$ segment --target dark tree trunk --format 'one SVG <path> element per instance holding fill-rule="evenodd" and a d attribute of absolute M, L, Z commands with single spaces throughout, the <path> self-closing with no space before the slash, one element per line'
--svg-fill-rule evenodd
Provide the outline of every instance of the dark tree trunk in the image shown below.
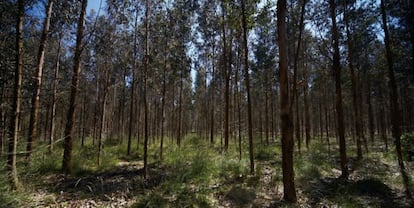
<path fill-rule="evenodd" d="M 70 174 L 72 170 L 72 159 L 73 137 L 73 128 L 75 120 L 76 101 L 78 92 L 79 79 L 81 70 L 81 63 L 82 45 L 82 41 L 85 19 L 86 10 L 87 4 L 87 0 L 82 0 L 82 7 L 78 23 L 76 42 L 76 47 L 75 51 L 73 72 L 70 97 L 69 108 L 67 114 L 67 122 L 65 127 L 64 136 L 64 152 L 62 164 L 62 172 L 65 174 Z"/>
<path fill-rule="evenodd" d="M 347 37 L 348 57 L 348 63 L 350 70 L 351 75 L 352 95 L 352 100 L 354 113 L 355 123 L 354 121 L 355 127 L 354 125 L 356 135 L 357 149 L 357 157 L 358 159 L 362 159 L 362 150 L 361 146 L 362 132 L 362 117 L 360 112 L 359 103 L 360 101 L 358 100 L 359 96 L 358 97 L 359 91 L 358 80 L 354 67 L 354 62 L 352 54 L 354 49 L 353 44 L 353 40 L 352 35 L 349 29 L 348 8 L 347 1 L 344 1 L 344 16 L 346 33 Z"/>
<path fill-rule="evenodd" d="M 223 44 L 223 66 L 225 77 L 225 108 L 224 129 L 224 150 L 227 151 L 229 143 L 229 116 L 230 96 L 230 68 L 230 64 L 228 64 L 227 55 L 227 48 L 226 31 L 225 27 L 226 17 L 226 8 L 225 1 L 223 0 L 221 2 L 222 14 L 222 18 L 223 24 L 222 22 Z"/>
<path fill-rule="evenodd" d="M 241 4 L 242 8 L 242 18 L 243 36 L 244 58 L 244 65 L 245 69 L 244 73 L 246 89 L 247 96 L 248 120 L 248 128 L 249 150 L 250 168 L 250 172 L 253 176 L 254 172 L 254 152 L 253 143 L 252 112 L 252 108 L 250 91 L 249 70 L 249 64 L 248 55 L 249 57 L 247 38 L 248 40 L 247 33 L 248 33 L 247 22 L 245 4 L 245 0 L 242 0 Z"/>
<path fill-rule="evenodd" d="M 281 121 L 282 143 L 282 168 L 283 176 L 284 194 L 283 198 L 287 201 L 292 202 L 296 202 L 297 199 L 296 194 L 294 180 L 293 157 L 293 129 L 291 105 L 289 96 L 288 69 L 287 44 L 286 29 L 286 24 L 285 20 L 286 16 L 286 0 L 277 0 L 277 22 L 278 34 L 279 56 L 279 70 L 280 92 L 280 105 Z"/>
<path fill-rule="evenodd" d="M 342 177 L 347 179 L 349 174 L 347 164 L 346 145 L 344 127 L 343 109 L 342 102 L 341 76 L 340 55 L 339 48 L 339 44 L 338 31 L 336 23 L 336 6 L 334 0 L 330 0 L 330 9 L 332 24 L 332 37 L 334 53 L 333 56 L 333 63 L 332 67 L 334 74 L 335 83 L 336 103 L 337 124 L 337 128 L 339 139 L 340 152 Z"/>
<path fill-rule="evenodd" d="M 144 178 L 148 177 L 147 176 L 148 170 L 148 135 L 149 131 L 148 126 L 149 119 L 148 118 L 148 111 L 147 90 L 147 85 L 149 61 L 150 57 L 149 56 L 149 11 L 149 0 L 146 0 L 145 21 L 145 54 L 144 75 L 144 90 L 143 94 L 144 110 L 144 168 L 143 166 L 144 172 Z"/>
<path fill-rule="evenodd" d="M 386 57 L 388 66 L 389 90 L 391 124 L 392 130 L 392 136 L 394 140 L 396 148 L 396 151 L 398 162 L 403 180 L 407 197 L 411 198 L 411 193 L 409 187 L 409 177 L 406 172 L 402 156 L 401 145 L 401 141 L 400 139 L 401 135 L 401 131 L 400 126 L 401 118 L 400 109 L 398 101 L 399 97 L 398 95 L 398 91 L 395 78 L 393 66 L 393 55 L 391 49 L 390 42 L 390 38 L 387 23 L 387 19 L 384 0 L 381 0 L 381 5 L 380 5 L 382 20 L 382 25 L 384 32 L 384 39 L 386 50 Z"/>

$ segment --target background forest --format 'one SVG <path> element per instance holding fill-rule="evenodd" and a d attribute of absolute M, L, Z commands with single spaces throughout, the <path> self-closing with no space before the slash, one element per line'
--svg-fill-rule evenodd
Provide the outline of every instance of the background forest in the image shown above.
<path fill-rule="evenodd" d="M 328 206 L 355 207 L 412 207 L 414 141 L 414 2 L 407 0 L 328 0 L 277 0 L 220 0 L 101 0 L 2 0 L 0 7 L 0 207 L 278 207 L 293 206 L 316 207 Z M 95 5 L 89 10 L 88 4 Z"/>

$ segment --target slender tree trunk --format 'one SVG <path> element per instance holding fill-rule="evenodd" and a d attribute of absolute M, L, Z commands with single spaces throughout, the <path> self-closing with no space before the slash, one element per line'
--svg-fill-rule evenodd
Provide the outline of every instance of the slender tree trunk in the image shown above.
<path fill-rule="evenodd" d="M 60 64 L 61 46 L 62 38 L 62 34 L 60 34 L 59 39 L 59 41 L 57 51 L 55 68 L 54 75 L 52 90 L 53 92 L 51 104 L 51 116 L 50 120 L 51 120 L 50 126 L 49 143 L 49 153 L 53 152 L 53 149 L 55 137 L 56 115 L 56 105 L 57 97 L 58 79 Z"/>
<path fill-rule="evenodd" d="M 162 98 L 161 109 L 161 130 L 160 149 L 160 159 L 162 162 L 163 158 L 163 143 L 164 139 L 165 123 L 165 107 L 166 101 L 165 103 L 166 95 L 166 83 L 167 61 L 167 49 L 168 43 L 169 42 L 165 41 L 164 52 L 164 62 L 162 78 L 163 79 L 162 88 Z M 167 37 L 167 30 L 165 30 L 165 37 Z"/>
<path fill-rule="evenodd" d="M 282 169 L 283 175 L 284 197 L 283 195 L 284 200 L 291 202 L 296 202 L 297 200 L 294 181 L 293 158 L 293 127 L 292 118 L 291 101 L 289 93 L 288 65 L 286 24 L 285 20 L 286 16 L 286 0 L 277 0 L 277 22 L 278 34 L 279 56 L 279 70 L 280 92 L 280 101 L 281 121 L 282 143 Z"/>
<path fill-rule="evenodd" d="M 215 103 L 215 81 L 216 83 L 215 76 L 215 64 L 213 58 L 212 61 L 212 77 L 210 82 L 211 90 L 211 102 L 210 127 L 210 141 L 211 145 L 214 145 L 214 121 Z M 215 45 L 213 42 L 213 56 L 214 58 L 215 50 Z"/>
<path fill-rule="evenodd" d="M 346 33 L 347 37 L 348 57 L 348 63 L 350 70 L 351 75 L 352 95 L 352 101 L 353 105 L 355 122 L 354 121 L 355 126 L 354 126 L 356 134 L 357 152 L 357 157 L 358 159 L 362 159 L 362 150 L 361 146 L 362 132 L 362 117 L 360 112 L 358 96 L 359 90 L 358 83 L 358 79 L 356 73 L 355 73 L 353 56 L 352 54 L 354 49 L 353 44 L 353 40 L 352 35 L 349 29 L 348 8 L 348 4 L 346 0 L 344 2 L 344 16 Z"/>
<path fill-rule="evenodd" d="M 85 17 L 87 4 L 87 0 L 82 0 L 82 7 L 80 15 L 78 22 L 77 30 L 76 45 L 74 60 L 73 74 L 72 79 L 70 99 L 68 112 L 67 113 L 67 121 L 64 133 L 64 152 L 62 164 L 62 172 L 65 174 L 70 174 L 72 170 L 72 159 L 73 137 L 73 128 L 75 120 L 75 114 L 77 94 L 81 69 L 82 42 L 83 32 L 84 28 L 83 28 L 85 21 Z"/>
<path fill-rule="evenodd" d="M 386 50 L 386 57 L 388 66 L 389 90 L 391 124 L 392 128 L 392 136 L 394 140 L 396 148 L 396 152 L 399 166 L 405 188 L 406 194 L 408 198 L 411 198 L 411 193 L 409 187 L 409 177 L 406 172 L 402 156 L 401 147 L 401 140 L 400 142 L 401 132 L 400 126 L 401 118 L 400 109 L 398 101 L 399 99 L 397 87 L 394 73 L 393 64 L 393 55 L 391 49 L 390 42 L 390 38 L 387 23 L 387 19 L 384 0 L 381 0 L 381 5 L 380 5 L 382 20 L 382 25 L 384 32 L 384 39 Z"/>
<path fill-rule="evenodd" d="M 16 163 L 16 157 L 17 143 L 19 135 L 19 122 L 21 107 L 22 98 L 21 97 L 22 80 L 23 60 L 23 24 L 25 12 L 24 10 L 25 2 L 24 0 L 20 0 L 17 2 L 18 6 L 18 18 L 16 26 L 16 62 L 14 74 L 14 81 L 13 100 L 10 118 L 9 137 L 8 151 L 7 166 L 7 170 L 9 171 L 10 175 L 9 174 L 12 189 L 18 189 L 20 185 L 19 184 Z"/>
<path fill-rule="evenodd" d="M 248 120 L 248 128 L 249 150 L 250 168 L 250 172 L 253 176 L 254 172 L 254 157 L 253 136 L 252 111 L 251 97 L 250 92 L 249 69 L 249 64 L 248 55 L 249 57 L 248 48 L 247 36 L 248 34 L 247 21 L 245 5 L 245 0 L 242 0 L 241 4 L 242 8 L 242 18 L 243 36 L 244 58 L 244 65 L 245 69 L 244 73 L 246 89 L 247 96 Z"/>
<path fill-rule="evenodd" d="M 268 95 L 271 87 L 268 87 L 270 84 L 268 80 L 269 79 L 266 79 L 265 88 L 265 134 L 266 144 L 269 145 L 270 145 L 269 136 L 269 111 L 268 107 L 269 99 L 269 95 Z"/>
<path fill-rule="evenodd" d="M 224 150 L 227 152 L 228 147 L 229 143 L 229 119 L 230 93 L 230 64 L 228 64 L 227 55 L 227 48 L 226 31 L 225 27 L 226 17 L 226 9 L 225 0 L 221 0 L 222 16 L 222 29 L 223 37 L 222 35 L 223 41 L 223 66 L 225 77 L 225 108 L 224 129 Z"/>
<path fill-rule="evenodd" d="M 103 93 L 102 97 L 101 110 L 100 116 L 101 115 L 99 130 L 98 146 L 98 150 L 97 163 L 99 167 L 101 163 L 100 154 L 101 156 L 101 154 L 103 143 L 102 141 L 104 136 L 104 129 L 105 121 L 106 107 L 107 89 L 107 83 L 106 85 L 107 79 L 107 75 L 105 75 L 105 78 L 103 88 L 104 88 L 102 93 Z"/>
<path fill-rule="evenodd" d="M 145 54 L 144 75 L 144 90 L 143 94 L 144 110 L 144 178 L 148 177 L 147 176 L 148 170 L 148 135 L 149 131 L 148 126 L 148 111 L 147 90 L 148 69 L 149 65 L 149 25 L 149 0 L 146 0 L 145 21 Z"/>
<path fill-rule="evenodd" d="M 181 70 L 180 73 L 180 78 L 179 95 L 179 103 L 178 116 L 177 141 L 177 145 L 179 146 L 181 145 L 182 131 L 182 103 L 183 85 L 183 70 Z"/>
<path fill-rule="evenodd" d="M 130 155 L 131 151 L 132 136 L 133 132 L 134 120 L 135 111 L 134 113 L 135 105 L 134 103 L 135 99 L 136 71 L 137 63 L 136 65 L 137 47 L 137 42 L 138 22 L 138 14 L 136 14 L 135 19 L 135 23 L 134 27 L 135 27 L 133 46 L 133 60 L 131 74 L 132 74 L 131 93 L 130 98 L 131 96 L 130 105 L 130 110 L 129 121 L 128 134 L 127 151 L 127 155 Z"/>
<path fill-rule="evenodd" d="M 338 32 L 336 20 L 336 6 L 334 0 L 330 0 L 330 9 L 332 24 L 332 37 L 334 53 L 333 56 L 333 63 L 332 68 L 334 72 L 335 85 L 336 101 L 337 127 L 338 134 L 339 138 L 340 153 L 341 163 L 341 169 L 342 173 L 341 177 L 348 178 L 349 173 L 348 172 L 347 162 L 346 149 L 346 145 L 344 127 L 343 109 L 342 102 L 341 74 L 340 57 L 339 47 Z"/>
<path fill-rule="evenodd" d="M 298 66 L 299 56 L 302 38 L 303 29 L 304 23 L 304 16 L 305 12 L 306 0 L 302 0 L 302 3 L 299 30 L 299 35 L 297 41 L 297 45 L 295 50 L 294 61 L 293 83 L 292 90 L 292 96 L 289 98 L 291 99 L 290 103 L 292 103 L 290 108 L 294 107 L 293 106 L 292 104 L 295 103 L 296 119 L 296 121 L 295 132 L 298 144 L 298 150 L 300 154 L 301 148 L 301 141 L 299 117 L 300 114 L 299 109 L 299 98 L 297 87 Z"/>
<path fill-rule="evenodd" d="M 33 150 L 33 144 L 37 137 L 37 128 L 39 105 L 39 99 L 40 95 L 42 78 L 44 62 L 45 50 L 49 31 L 50 19 L 52 11 L 53 5 L 54 0 L 49 0 L 46 9 L 46 16 L 43 25 L 43 29 L 39 46 L 37 58 L 37 65 L 35 77 L 34 90 L 32 97 L 32 104 L 31 109 L 29 126 L 28 141 L 26 150 L 27 150 L 26 157 L 29 161 Z"/>

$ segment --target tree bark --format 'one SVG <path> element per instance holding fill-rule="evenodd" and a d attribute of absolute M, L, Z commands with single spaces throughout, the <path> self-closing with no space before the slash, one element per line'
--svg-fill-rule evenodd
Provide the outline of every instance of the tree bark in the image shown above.
<path fill-rule="evenodd" d="M 347 164 L 346 145 L 344 127 L 343 109 L 342 102 L 341 74 L 340 58 L 339 45 L 338 31 L 336 23 L 336 6 L 334 0 L 330 0 L 330 11 L 332 23 L 332 37 L 334 53 L 333 56 L 333 63 L 332 68 L 334 73 L 335 85 L 336 102 L 335 102 L 337 118 L 337 128 L 339 140 L 340 149 L 341 167 L 342 175 L 340 176 L 347 179 L 349 174 Z"/>
<path fill-rule="evenodd" d="M 81 69 L 81 56 L 83 47 L 82 45 L 82 41 L 85 19 L 86 10 L 87 4 L 87 0 L 82 0 L 82 7 L 78 23 L 77 29 L 76 46 L 74 59 L 74 63 L 72 80 L 69 107 L 67 114 L 67 122 L 65 127 L 64 136 L 64 152 L 62 164 L 62 172 L 65 174 L 70 174 L 72 171 L 72 159 L 73 137 L 73 128 L 75 120 L 75 115 L 77 94 Z"/>
<path fill-rule="evenodd" d="M 295 189 L 294 179 L 293 158 L 293 125 L 292 120 L 291 101 L 294 100 L 289 98 L 288 68 L 287 45 L 286 24 L 285 20 L 286 16 L 286 0 L 277 0 L 277 22 L 278 34 L 279 56 L 279 65 L 280 97 L 281 124 L 282 140 L 282 169 L 283 175 L 284 197 L 283 195 L 284 200 L 291 202 L 296 202 L 297 200 Z"/>
<path fill-rule="evenodd" d="M 223 0 L 221 1 L 222 15 L 222 29 L 223 37 L 222 35 L 223 41 L 223 66 L 225 77 L 225 108 L 224 129 L 224 150 L 227 151 L 229 143 L 229 116 L 230 96 L 230 67 L 228 63 L 227 54 L 227 48 L 226 31 L 225 27 L 226 17 L 226 8 L 225 1 Z"/>
<path fill-rule="evenodd" d="M 393 66 L 393 56 L 390 44 L 390 37 L 387 24 L 387 19 L 384 0 L 381 0 L 380 8 L 381 12 L 382 21 L 382 25 L 384 32 L 384 39 L 386 50 L 386 56 L 388 67 L 388 73 L 389 83 L 388 81 L 389 91 L 391 124 L 392 130 L 392 136 L 395 142 L 397 158 L 403 180 L 403 184 L 404 184 L 407 197 L 411 198 L 411 193 L 409 187 L 409 177 L 406 172 L 402 156 L 401 145 L 401 139 L 400 141 L 401 133 L 401 117 L 400 108 L 398 100 L 399 100 L 398 91 L 395 78 Z"/>
<path fill-rule="evenodd" d="M 250 172 L 253 176 L 254 174 L 254 156 L 253 139 L 252 108 L 250 91 L 249 70 L 249 64 L 248 55 L 249 57 L 248 49 L 247 34 L 248 36 L 247 20 L 246 15 L 245 2 L 246 1 L 242 0 L 241 4 L 242 10 L 242 20 L 243 36 L 244 58 L 245 71 L 244 72 L 245 81 L 247 97 L 248 119 L 248 128 L 249 150 L 250 168 Z"/>
<path fill-rule="evenodd" d="M 56 115 L 56 107 L 57 97 L 58 79 L 60 64 L 61 47 L 62 39 L 62 34 L 60 34 L 57 52 L 56 58 L 56 62 L 55 67 L 53 84 L 52 89 L 53 92 L 51 104 L 51 117 L 49 141 L 49 153 L 53 152 L 53 149 L 55 137 Z"/>
<path fill-rule="evenodd" d="M 25 2 L 24 0 L 20 0 L 17 2 L 18 6 L 18 18 L 16 26 L 16 62 L 14 74 L 14 81 L 13 100 L 10 118 L 9 137 L 7 164 L 7 170 L 9 171 L 10 175 L 9 174 L 12 189 L 19 189 L 19 181 L 17 172 L 16 161 L 16 157 L 17 143 L 19 135 L 19 121 L 21 109 L 21 104 L 22 100 L 21 95 L 22 81 L 23 59 L 23 24 L 25 12 L 24 10 Z"/>
<path fill-rule="evenodd" d="M 148 118 L 148 111 L 147 90 L 147 85 L 149 61 L 149 8 L 149 0 L 146 0 L 145 21 L 145 54 L 144 75 L 144 90 L 143 94 L 144 110 L 144 168 L 143 166 L 144 172 L 144 178 L 147 178 L 148 168 L 148 135 L 149 131 L 148 126 L 149 119 Z"/>
<path fill-rule="evenodd" d="M 350 70 L 351 75 L 352 95 L 352 100 L 354 113 L 355 123 L 354 121 L 355 126 L 354 126 L 356 134 L 357 152 L 357 157 L 358 159 L 362 159 L 362 150 L 361 146 L 362 133 L 362 118 L 359 106 L 359 99 L 358 92 L 359 94 L 358 78 L 355 72 L 353 56 L 352 55 L 354 49 L 353 44 L 353 40 L 352 35 L 349 29 L 348 5 L 348 4 L 346 0 L 344 2 L 344 13 L 345 27 L 347 39 L 346 41 L 348 49 L 348 63 Z"/>
<path fill-rule="evenodd" d="M 45 50 L 49 31 L 50 21 L 53 5 L 54 0 L 49 0 L 46 9 L 46 16 L 44 21 L 42 34 L 38 51 L 37 60 L 37 65 L 35 77 L 34 90 L 32 97 L 32 104 L 31 109 L 29 126 L 28 141 L 26 150 L 27 152 L 26 157 L 29 161 L 33 150 L 33 144 L 37 137 L 37 124 L 38 120 L 39 102 L 41 87 L 42 78 L 44 62 Z"/>
<path fill-rule="evenodd" d="M 135 26 L 134 24 L 135 29 L 134 33 L 133 50 L 132 72 L 132 76 L 131 93 L 130 97 L 131 97 L 130 103 L 129 122 L 128 132 L 127 151 L 127 155 L 130 155 L 131 151 L 132 136 L 133 132 L 134 121 L 134 117 L 135 113 L 134 114 L 135 104 L 134 106 L 135 99 L 135 95 L 136 75 L 136 67 L 137 45 L 136 47 L 137 43 L 138 23 L 138 12 L 135 17 Z"/>

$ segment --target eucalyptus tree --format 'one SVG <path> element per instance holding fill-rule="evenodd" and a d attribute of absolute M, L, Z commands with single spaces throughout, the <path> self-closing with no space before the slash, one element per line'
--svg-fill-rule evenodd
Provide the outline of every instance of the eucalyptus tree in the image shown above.
<path fill-rule="evenodd" d="M 32 103 L 30 116 L 29 129 L 27 147 L 27 153 L 26 158 L 30 159 L 33 149 L 33 144 L 37 137 L 38 116 L 39 106 L 40 93 L 41 87 L 44 62 L 46 46 L 49 30 L 50 25 L 50 21 L 54 0 L 49 0 L 45 9 L 45 17 L 44 21 L 43 26 L 37 58 L 37 65 L 35 77 L 35 82 L 34 89 L 32 97 Z"/>
<path fill-rule="evenodd" d="M 247 19 L 248 11 L 246 8 L 246 2 L 243 0 L 241 1 L 242 23 L 243 33 L 243 38 L 244 60 L 244 80 L 246 87 L 248 118 L 247 117 L 248 127 L 248 134 L 249 148 L 250 170 L 250 174 L 254 174 L 255 167 L 254 162 L 253 132 L 252 109 L 252 104 L 250 92 L 250 82 L 249 67 L 249 63 L 248 36 L 248 30 Z"/>
<path fill-rule="evenodd" d="M 344 178 L 348 178 L 349 173 L 348 169 L 346 151 L 346 145 L 344 124 L 343 105 L 341 77 L 340 53 L 339 48 L 339 34 L 337 26 L 336 15 L 337 11 L 336 10 L 336 4 L 334 0 L 329 0 L 330 11 L 330 15 L 332 22 L 332 47 L 334 51 L 332 59 L 332 69 L 334 74 L 335 86 L 335 92 L 336 98 L 335 103 L 337 118 L 337 125 L 338 125 L 337 129 L 338 131 L 340 152 L 342 177 Z"/>
<path fill-rule="evenodd" d="M 286 17 L 287 8 L 286 7 L 286 0 L 278 0 L 277 5 L 277 23 L 278 33 L 279 59 L 279 64 L 280 98 L 281 123 L 282 143 L 282 168 L 283 178 L 284 194 L 283 198 L 288 201 L 293 202 L 297 200 L 294 182 L 293 157 L 293 129 L 292 114 L 290 108 L 291 103 L 289 90 L 288 65 L 287 42 Z"/>
<path fill-rule="evenodd" d="M 78 21 L 77 29 L 76 44 L 74 60 L 72 81 L 71 88 L 70 101 L 68 110 L 67 115 L 67 122 L 65 127 L 64 136 L 64 151 L 62 165 L 62 172 L 65 174 L 70 174 L 72 170 L 72 160 L 73 138 L 73 130 L 75 118 L 76 103 L 78 91 L 79 77 L 81 70 L 82 41 L 85 19 L 86 10 L 87 4 L 87 0 L 82 0 L 81 6 L 81 10 Z"/>

